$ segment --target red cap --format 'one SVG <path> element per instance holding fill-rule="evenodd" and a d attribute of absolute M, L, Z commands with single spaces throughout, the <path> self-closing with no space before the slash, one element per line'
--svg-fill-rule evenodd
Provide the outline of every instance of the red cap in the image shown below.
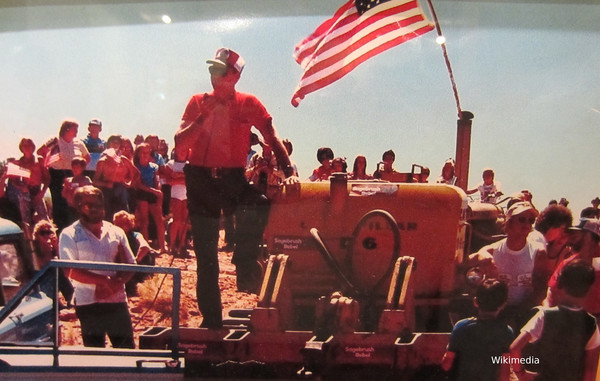
<path fill-rule="evenodd" d="M 221 48 L 217 50 L 217 51 L 214 59 L 205 61 L 208 63 L 213 65 L 217 65 L 225 67 L 229 66 L 235 69 L 240 73 L 241 73 L 245 65 L 245 62 L 241 56 L 237 53 L 230 49 L 226 48 Z"/>

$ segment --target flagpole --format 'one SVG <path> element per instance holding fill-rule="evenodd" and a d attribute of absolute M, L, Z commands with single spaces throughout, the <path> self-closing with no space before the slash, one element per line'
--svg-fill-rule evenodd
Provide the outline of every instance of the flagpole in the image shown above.
<path fill-rule="evenodd" d="M 444 58 L 451 83 L 457 107 L 458 113 L 458 118 L 462 120 L 462 112 L 457 88 L 453 73 L 448 54 L 445 41 L 440 44 L 442 49 Z M 427 0 L 428 5 L 432 14 L 434 20 L 436 31 L 439 37 L 444 38 L 441 29 L 436 13 L 431 0 Z"/>

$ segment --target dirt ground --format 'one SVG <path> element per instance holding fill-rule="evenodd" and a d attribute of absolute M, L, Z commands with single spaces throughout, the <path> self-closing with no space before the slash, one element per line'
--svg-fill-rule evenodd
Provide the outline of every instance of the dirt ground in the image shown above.
<path fill-rule="evenodd" d="M 136 345 L 139 341 L 139 336 L 149 328 L 155 326 L 171 326 L 171 319 L 172 277 L 168 275 L 158 274 L 138 285 L 139 296 L 129 298 L 129 303 Z M 156 265 L 163 267 L 175 267 L 180 269 L 182 281 L 181 289 L 180 320 L 180 327 L 199 327 L 202 320 L 196 301 L 196 262 L 193 251 L 189 250 L 190 259 L 174 258 L 169 254 L 162 254 L 156 258 Z M 235 273 L 235 266 L 231 264 L 232 251 L 219 251 L 220 275 L 219 280 L 225 317 L 229 309 L 250 308 L 256 306 L 257 295 L 237 292 Z M 61 345 L 65 346 L 78 345 L 83 345 L 81 335 L 79 321 L 76 316 L 74 309 L 63 309 L 60 315 Z M 220 247 L 224 245 L 221 238 Z"/>

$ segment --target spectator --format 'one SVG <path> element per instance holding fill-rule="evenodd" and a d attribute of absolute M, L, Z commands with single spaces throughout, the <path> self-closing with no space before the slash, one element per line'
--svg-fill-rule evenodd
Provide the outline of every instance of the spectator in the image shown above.
<path fill-rule="evenodd" d="M 120 148 L 121 155 L 133 162 L 134 150 L 133 144 L 132 143 L 130 139 L 126 138 L 122 138 Z"/>
<path fill-rule="evenodd" d="M 412 182 L 425 183 L 427 183 L 430 175 L 430 170 L 428 167 L 419 165 L 413 164 L 412 168 L 413 180 Z M 415 173 L 415 168 L 419 168 L 420 172 L 419 173 Z"/>
<path fill-rule="evenodd" d="M 298 177 L 298 170 L 296 164 L 292 161 L 291 156 L 291 155 L 293 151 L 293 145 L 289 139 L 283 139 L 282 142 L 287 152 L 290 157 L 290 162 L 294 172 L 293 171 L 293 176 Z"/>
<path fill-rule="evenodd" d="M 51 260 L 58 257 L 58 238 L 56 234 L 57 227 L 48 220 L 40 220 L 33 228 L 34 261 L 36 270 L 39 270 L 46 266 Z M 72 299 L 74 291 L 73 286 L 62 270 L 58 270 L 58 287 L 65 300 L 67 309 L 72 307 Z M 55 285 L 53 277 L 49 277 L 40 284 L 40 289 L 48 296 L 52 298 L 54 294 L 54 289 Z"/>
<path fill-rule="evenodd" d="M 102 130 L 102 121 L 95 119 L 91 119 L 88 125 L 88 130 L 89 134 L 87 136 L 83 141 L 90 154 L 90 161 L 87 167 L 85 175 L 93 179 L 96 168 L 97 163 L 100 158 L 101 154 L 106 148 L 106 142 L 98 136 Z"/>
<path fill-rule="evenodd" d="M 370 180 L 374 177 L 366 173 L 367 162 L 365 155 L 358 155 L 355 159 L 353 165 L 353 170 L 350 176 L 350 180 Z"/>
<path fill-rule="evenodd" d="M 103 153 L 98 163 L 96 173 L 93 180 L 95 186 L 99 187 L 104 193 L 105 209 L 105 216 L 107 220 L 111 220 L 115 212 L 122 210 L 130 211 L 134 209 L 129 205 L 130 195 L 129 190 L 139 177 L 139 172 L 130 160 L 120 154 L 120 148 L 122 143 L 122 139 L 120 135 L 113 135 L 108 138 L 107 144 L 109 148 Z"/>
<path fill-rule="evenodd" d="M 600 261 L 600 250 L 599 246 L 600 240 L 600 221 L 593 219 L 582 219 L 578 225 L 570 228 L 570 242 L 574 253 L 569 257 L 565 259 L 557 266 L 548 283 L 547 295 L 542 305 L 551 307 L 557 305 L 558 279 L 561 270 L 569 263 L 578 260 L 582 260 L 586 263 L 593 265 L 596 272 L 597 278 L 591 287 L 586 298 L 582 301 L 584 309 L 597 317 L 600 317 L 600 271 L 598 264 Z"/>
<path fill-rule="evenodd" d="M 166 163 L 170 159 L 169 152 L 169 146 L 165 139 L 159 139 L 158 147 L 157 148 L 157 152 L 162 156 Z"/>
<path fill-rule="evenodd" d="M 159 169 L 158 174 L 159 188 L 162 192 L 163 196 L 160 206 L 161 210 L 161 214 L 164 216 L 169 213 L 168 206 L 169 201 L 170 203 L 170 194 L 164 192 L 170 190 L 167 183 L 165 188 L 165 179 L 164 181 L 165 173 L 165 166 L 167 161 L 167 157 L 163 156 L 159 151 L 160 143 L 160 139 L 157 135 L 151 134 L 147 135 L 144 142 L 148 144 L 151 148 L 151 162 L 152 162 L 158 165 Z M 152 226 L 152 232 L 158 234 L 156 227 Z"/>
<path fill-rule="evenodd" d="M 522 356 L 522 351 L 528 343 L 535 343 L 533 356 L 539 360 L 538 376 L 535 380 L 554 380 L 558 381 L 573 380 L 595 381 L 598 361 L 598 349 L 600 345 L 600 335 L 595 318 L 586 312 L 581 306 L 595 278 L 594 270 L 589 264 L 582 260 L 574 260 L 568 264 L 561 270 L 557 280 L 557 307 L 539 310 L 536 314 L 521 330 L 519 335 L 511 345 L 510 350 L 512 357 L 520 360 Z M 531 380 L 533 375 L 528 373 L 519 361 L 513 363 L 513 369 L 519 380 Z"/>
<path fill-rule="evenodd" d="M 163 195 L 159 188 L 158 179 L 159 166 L 151 161 L 151 147 L 146 143 L 142 143 L 136 148 L 134 156 L 135 164 L 140 174 L 140 179 L 137 183 L 135 195 L 136 201 L 136 220 L 141 232 L 147 240 L 149 236 L 149 220 L 151 216 L 156 226 L 156 241 L 154 241 L 154 247 L 161 252 L 166 252 L 165 241 L 165 233 L 161 210 L 162 200 Z"/>
<path fill-rule="evenodd" d="M 170 191 L 171 203 L 172 221 L 169 232 L 169 250 L 174 257 L 188 258 L 187 247 L 187 232 L 188 224 L 187 195 L 185 185 L 185 178 L 184 169 L 187 159 L 188 151 L 177 146 L 174 147 L 174 159 L 167 162 L 167 172 L 168 180 L 171 186 L 171 193 Z"/>
<path fill-rule="evenodd" d="M 151 134 L 146 136 L 144 143 L 148 144 L 151 149 L 151 162 L 156 163 L 160 168 L 164 167 L 166 163 L 166 158 L 162 156 L 159 152 L 160 139 L 157 135 Z"/>
<path fill-rule="evenodd" d="M 188 202 L 197 262 L 198 281 L 197 288 L 198 304 L 203 317 L 202 327 L 217 328 L 222 327 L 222 308 L 218 279 L 219 269 L 218 260 L 219 218 L 222 210 L 236 209 L 236 244 L 232 260 L 236 266 L 238 289 L 255 292 L 260 285 L 261 272 L 256 262 L 259 254 L 259 246 L 267 220 L 269 209 L 269 200 L 246 182 L 245 171 L 252 127 L 257 129 L 274 152 L 278 162 L 287 178 L 293 175 L 288 155 L 273 126 L 271 117 L 260 101 L 254 95 L 237 92 L 235 87 L 240 78 L 245 62 L 236 52 L 222 47 L 217 52 L 214 60 L 208 60 L 213 92 L 193 95 L 184 112 L 181 126 L 175 137 L 176 144 L 190 150 L 189 163 L 185 168 L 187 193 L 195 195 Z M 243 106 L 244 118 L 230 118 L 231 114 Z"/>
<path fill-rule="evenodd" d="M 136 259 L 136 263 L 142 265 L 155 266 L 155 261 L 154 252 L 152 251 L 150 246 L 141 233 L 134 230 L 136 225 L 135 216 L 127 211 L 122 210 L 115 213 L 113 217 L 113 224 L 121 228 L 125 232 L 129 246 Z M 137 290 L 137 285 L 149 277 L 147 273 L 136 272 L 132 277 L 125 285 L 126 293 L 129 297 L 138 295 Z"/>
<path fill-rule="evenodd" d="M 65 179 L 63 185 L 62 191 L 61 193 L 63 198 L 67 201 L 69 218 L 69 223 L 75 222 L 79 217 L 73 197 L 76 189 L 88 185 L 92 185 L 91 179 L 87 176 L 84 173 L 86 166 L 86 161 L 80 157 L 76 157 L 72 159 L 71 165 L 73 176 Z"/>
<path fill-rule="evenodd" d="M 250 183 L 270 199 L 279 191 L 279 186 L 283 183 L 285 176 L 282 171 L 280 171 L 275 157 L 270 147 L 266 144 L 262 144 L 262 153 L 255 154 L 251 160 L 251 165 L 249 170 L 247 170 L 246 175 Z"/>
<path fill-rule="evenodd" d="M 318 181 L 328 181 L 330 176 L 332 172 L 331 167 L 331 162 L 334 157 L 333 151 L 328 147 L 322 147 L 317 150 L 317 159 L 321 165 L 315 169 L 314 169 L 312 174 L 308 179 L 313 182 Z"/>
<path fill-rule="evenodd" d="M 565 206 L 563 207 L 568 207 L 569 203 L 569 201 L 565 198 L 564 197 L 560 199 L 559 204 L 560 205 Z"/>
<path fill-rule="evenodd" d="M 159 174 L 159 180 L 161 188 L 160 188 L 163 194 L 162 212 L 165 217 L 171 213 L 170 207 L 171 195 L 171 184 L 169 184 L 165 167 Z M 165 165 L 170 159 L 168 149 L 169 148 L 167 143 L 164 139 L 160 139 L 158 145 L 157 151 L 160 156 L 164 159 Z"/>
<path fill-rule="evenodd" d="M 436 181 L 436 183 L 439 183 L 452 185 L 456 185 L 457 179 L 455 175 L 455 162 L 452 158 L 448 158 L 450 159 L 446 160 L 442 169 L 440 177 Z"/>
<path fill-rule="evenodd" d="M 89 163 L 90 156 L 85 144 L 76 138 L 79 125 L 76 121 L 70 120 L 66 120 L 61 125 L 58 138 L 53 138 L 48 141 L 38 149 L 37 153 L 45 158 L 45 165 L 49 169 L 50 177 L 50 182 L 49 187 L 52 200 L 52 207 L 53 221 L 57 226 L 59 231 L 68 225 L 69 221 L 68 210 L 68 205 L 66 201 L 62 196 L 62 188 L 65 178 L 73 175 L 71 169 L 71 162 L 74 157 L 81 156 Z"/>
<path fill-rule="evenodd" d="M 499 380 L 509 381 L 510 376 L 510 368 L 508 364 L 495 363 L 490 359 L 503 356 L 508 358 L 510 345 L 514 337 L 513 330 L 497 317 L 506 304 L 508 293 L 508 289 L 505 283 L 495 279 L 486 279 L 477 289 L 473 303 L 478 311 L 478 316 L 464 319 L 456 323 L 450 336 L 448 347 L 441 364 L 443 369 L 447 371 L 453 369 L 457 380 L 484 380 L 488 381 Z"/>
<path fill-rule="evenodd" d="M 395 160 L 395 154 L 393 150 L 388 150 L 383 153 L 382 158 L 382 162 L 378 163 L 377 168 L 373 175 L 374 179 L 379 179 L 387 181 L 406 181 L 406 178 L 402 178 L 401 174 L 392 166 Z"/>
<path fill-rule="evenodd" d="M 600 202 L 600 198 L 598 197 L 597 197 L 592 200 L 591 201 L 592 206 L 584 208 L 581 212 L 580 215 L 581 218 L 593 218 L 600 219 L 600 208 L 599 210 Z"/>
<path fill-rule="evenodd" d="M 262 147 L 262 143 L 257 134 L 253 133 L 251 133 L 250 142 L 250 147 L 248 151 L 246 169 L 249 169 L 251 165 L 251 160 L 253 156 L 257 153 L 252 147 L 260 144 Z"/>
<path fill-rule="evenodd" d="M 347 173 L 347 164 L 345 158 L 338 157 L 333 159 L 332 164 L 332 173 L 340 172 L 343 173 Z"/>
<path fill-rule="evenodd" d="M 139 134 L 135 136 L 133 143 L 134 146 L 136 147 L 140 144 L 144 142 L 144 138 L 143 135 Z"/>
<path fill-rule="evenodd" d="M 18 147 L 23 154 L 21 158 L 13 162 L 9 162 L 8 167 L 5 173 L 8 178 L 8 182 L 6 190 L 8 199 L 19 209 L 21 220 L 25 227 L 28 235 L 31 235 L 31 228 L 36 221 L 49 218 L 43 198 L 49 184 L 49 175 L 41 157 L 37 157 L 34 154 L 36 148 L 34 142 L 28 138 L 22 138 Z M 17 174 L 11 171 L 11 166 L 17 166 L 13 169 L 18 169 Z"/>
<path fill-rule="evenodd" d="M 482 175 L 483 181 L 476 188 L 466 191 L 467 194 L 471 194 L 475 193 L 479 190 L 481 202 L 489 203 L 496 203 L 499 197 L 503 194 L 501 191 L 501 186 L 499 182 L 494 180 L 495 175 L 493 169 L 489 168 L 485 168 Z"/>
<path fill-rule="evenodd" d="M 540 281 L 544 279 L 539 274 L 541 270 L 536 262 L 545 249 L 540 243 L 527 240 L 538 213 L 529 202 L 521 202 L 515 204 L 507 211 L 505 227 L 506 238 L 481 248 L 478 252 L 470 255 L 469 260 L 472 265 L 477 265 L 487 275 L 507 283 L 509 291 L 507 305 L 502 315 L 515 329 L 519 328 L 530 309 L 542 301 L 546 286 Z"/>
<path fill-rule="evenodd" d="M 90 347 L 104 347 L 106 334 L 115 348 L 134 348 L 133 330 L 124 285 L 134 274 L 128 272 L 98 271 L 79 269 L 70 269 L 69 276 L 74 281 L 75 291 L 75 310 L 81 324 L 81 329 L 84 345 Z M 135 264 L 135 259 L 122 229 L 104 220 L 104 204 L 101 190 L 92 186 L 85 186 L 76 191 L 74 199 L 81 217 L 78 221 L 63 230 L 59 240 L 59 250 L 60 258 L 75 261 L 93 261 Z"/>
<path fill-rule="evenodd" d="M 568 230 L 572 224 L 573 218 L 570 210 L 562 206 L 554 205 L 545 208 L 538 217 L 535 224 L 535 230 L 528 238 L 539 242 L 546 248 L 545 252 L 541 253 L 538 262 L 542 271 L 539 275 L 544 277 L 539 281 L 546 284 L 560 262 L 572 254 L 571 248 L 568 241 L 569 239 Z"/>

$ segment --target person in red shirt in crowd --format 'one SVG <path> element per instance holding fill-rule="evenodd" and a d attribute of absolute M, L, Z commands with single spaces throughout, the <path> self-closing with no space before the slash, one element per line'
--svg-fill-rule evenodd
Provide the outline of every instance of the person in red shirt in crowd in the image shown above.
<path fill-rule="evenodd" d="M 220 290 L 218 281 L 219 271 L 218 257 L 219 223 L 221 210 L 236 210 L 236 245 L 232 260 L 236 266 L 238 290 L 255 292 L 259 285 L 261 272 L 257 262 L 260 241 L 268 218 L 269 200 L 246 181 L 245 171 L 252 127 L 256 128 L 273 151 L 286 177 L 292 177 L 293 171 L 288 154 L 274 128 L 271 116 L 261 102 L 253 95 L 236 91 L 235 87 L 240 78 L 245 62 L 238 53 L 226 48 L 219 48 L 214 59 L 208 61 L 213 92 L 193 95 L 184 112 L 181 125 L 175 136 L 175 145 L 189 151 L 188 162 L 184 170 L 188 197 L 188 206 L 197 261 L 197 295 L 199 308 L 203 316 L 202 328 L 222 328 L 222 310 Z"/>
<path fill-rule="evenodd" d="M 558 284 L 558 277 L 562 269 L 569 263 L 577 259 L 580 259 L 593 266 L 596 273 L 596 278 L 583 302 L 583 308 L 589 313 L 596 317 L 600 317 L 600 249 L 599 245 L 600 241 L 600 221 L 596 219 L 581 219 L 580 224 L 569 229 L 571 235 L 570 239 L 572 248 L 574 254 L 562 261 L 556 268 L 548 283 L 548 288 L 547 295 L 542 305 L 546 307 L 553 307 L 557 305 L 556 296 Z"/>
<path fill-rule="evenodd" d="M 322 147 L 317 150 L 317 159 L 321 165 L 315 169 L 314 169 L 312 174 L 308 179 L 313 182 L 320 181 L 328 181 L 332 173 L 331 163 L 334 158 L 334 155 L 332 149 L 328 147 Z"/>

